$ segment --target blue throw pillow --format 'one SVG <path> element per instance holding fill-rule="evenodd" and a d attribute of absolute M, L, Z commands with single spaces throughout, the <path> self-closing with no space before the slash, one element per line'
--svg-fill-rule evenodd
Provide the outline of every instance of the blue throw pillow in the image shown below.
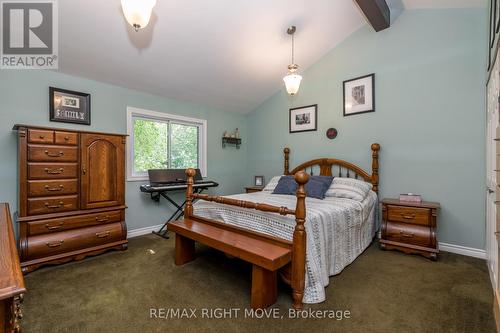
<path fill-rule="evenodd" d="M 334 177 L 330 176 L 312 176 L 306 184 L 305 186 L 306 196 L 319 199 L 325 199 L 325 194 L 328 190 L 332 182 Z M 295 195 L 297 190 L 298 185 L 295 181 L 293 176 L 282 176 L 273 192 L 275 194 Z"/>
<path fill-rule="evenodd" d="M 305 186 L 306 196 L 319 199 L 324 199 L 325 195 L 329 188 L 332 182 L 334 177 L 330 176 L 312 176 L 306 184 Z"/>
<path fill-rule="evenodd" d="M 294 195 L 296 191 L 298 186 L 293 177 L 294 176 L 283 176 L 279 179 L 278 183 L 273 192 L 273 194 L 277 194 Z"/>

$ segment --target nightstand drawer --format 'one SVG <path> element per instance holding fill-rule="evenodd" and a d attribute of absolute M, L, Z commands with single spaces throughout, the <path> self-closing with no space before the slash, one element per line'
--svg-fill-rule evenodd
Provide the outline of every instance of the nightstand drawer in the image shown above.
<path fill-rule="evenodd" d="M 408 207 L 395 206 L 391 205 L 387 205 L 388 215 L 388 220 L 391 221 L 429 226 L 431 219 L 431 210 L 426 208 Z"/>
<path fill-rule="evenodd" d="M 431 235 L 430 228 L 422 226 L 405 224 L 406 223 L 388 223 L 387 226 L 384 239 L 401 243 L 412 244 L 427 247 L 431 247 Z"/>

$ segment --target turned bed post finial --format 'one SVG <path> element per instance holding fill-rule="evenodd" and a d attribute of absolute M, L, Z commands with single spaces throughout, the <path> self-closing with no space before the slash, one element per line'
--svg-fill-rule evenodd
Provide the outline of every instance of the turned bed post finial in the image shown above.
<path fill-rule="evenodd" d="M 380 144 L 376 143 L 371 144 L 372 154 L 372 179 L 373 191 L 378 194 L 379 174 L 379 163 L 378 158 L 379 156 Z"/>
<path fill-rule="evenodd" d="M 284 175 L 289 175 L 289 157 L 290 149 L 287 147 L 285 147 L 284 150 Z"/>
<path fill-rule="evenodd" d="M 298 309 L 302 308 L 302 301 L 304 293 L 305 283 L 306 250 L 306 234 L 304 226 L 306 214 L 305 197 L 306 199 L 305 184 L 309 181 L 309 176 L 305 171 L 300 171 L 293 177 L 298 184 L 298 188 L 296 192 L 297 200 L 295 213 L 296 219 L 296 224 L 293 236 L 292 265 L 291 285 L 293 290 L 293 308 Z"/>
<path fill-rule="evenodd" d="M 196 170 L 192 168 L 188 168 L 186 171 L 187 179 L 186 201 L 186 203 L 184 213 L 184 217 L 186 218 L 190 218 L 193 214 L 192 197 L 193 191 L 194 177 L 196 173 Z"/>

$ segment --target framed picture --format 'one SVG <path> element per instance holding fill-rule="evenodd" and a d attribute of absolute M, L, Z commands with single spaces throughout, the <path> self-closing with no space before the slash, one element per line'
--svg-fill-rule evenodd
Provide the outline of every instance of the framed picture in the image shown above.
<path fill-rule="evenodd" d="M 293 133 L 311 131 L 317 131 L 317 104 L 314 105 L 305 106 L 303 107 L 293 108 L 289 110 L 289 133 Z"/>
<path fill-rule="evenodd" d="M 264 186 L 264 176 L 255 176 L 254 182 L 254 186 L 260 186 L 258 187 Z"/>
<path fill-rule="evenodd" d="M 346 116 L 371 112 L 375 112 L 375 74 L 368 75 L 349 80 L 343 82 L 344 106 L 343 111 L 343 115 Z"/>
<path fill-rule="evenodd" d="M 91 125 L 90 102 L 90 94 L 51 87 L 49 89 L 50 117 L 50 121 L 58 122 L 73 123 L 88 125 Z"/>

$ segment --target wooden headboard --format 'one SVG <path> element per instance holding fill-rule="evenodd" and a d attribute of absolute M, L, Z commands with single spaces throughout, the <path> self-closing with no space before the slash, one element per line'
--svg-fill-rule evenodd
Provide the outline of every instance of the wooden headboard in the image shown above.
<path fill-rule="evenodd" d="M 294 174 L 301 170 L 305 171 L 309 168 L 312 176 L 315 167 L 319 167 L 319 175 L 326 176 L 330 176 L 335 175 L 341 177 L 363 178 L 364 181 L 372 183 L 374 192 L 378 194 L 379 176 L 379 164 L 378 159 L 380 147 L 379 143 L 374 143 L 371 145 L 372 155 L 372 173 L 370 174 L 361 168 L 349 162 L 343 160 L 328 158 L 323 158 L 311 160 L 303 163 L 298 166 L 291 171 L 289 171 L 289 162 L 290 148 L 284 148 L 284 174 L 287 175 Z M 335 166 L 338 170 L 337 174 L 335 171 Z"/>

